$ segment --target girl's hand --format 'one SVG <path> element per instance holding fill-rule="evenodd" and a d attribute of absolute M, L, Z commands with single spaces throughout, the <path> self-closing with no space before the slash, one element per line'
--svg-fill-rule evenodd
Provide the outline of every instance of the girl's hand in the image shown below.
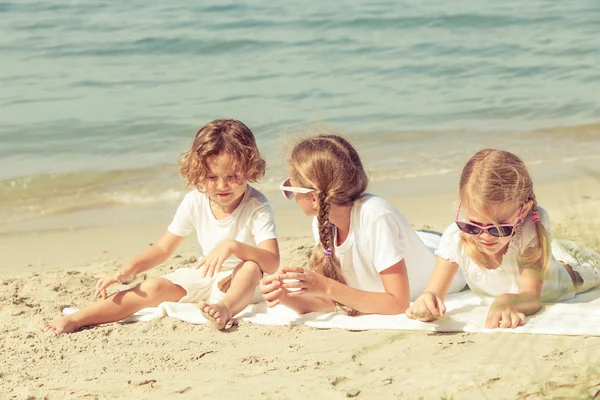
<path fill-rule="evenodd" d="M 225 240 L 215 247 L 209 254 L 202 258 L 194 268 L 195 269 L 200 269 L 201 277 L 212 277 L 219 272 L 224 262 L 234 253 L 235 241 L 231 240 Z"/>
<path fill-rule="evenodd" d="M 102 297 L 102 299 L 107 299 L 106 290 L 110 285 L 117 283 L 123 283 L 128 277 L 121 272 L 116 272 L 111 275 L 99 275 L 94 277 L 98 279 L 96 286 L 96 295 L 100 294 Z"/>
<path fill-rule="evenodd" d="M 293 281 L 282 282 L 282 287 L 288 290 L 287 295 L 291 297 L 305 295 L 328 297 L 328 278 L 322 275 L 300 267 L 283 267 L 280 272 L 281 281 L 288 279 Z"/>
<path fill-rule="evenodd" d="M 487 317 L 485 327 L 490 329 L 501 328 L 515 328 L 525 323 L 526 317 L 524 313 L 518 311 L 515 305 L 498 298 L 496 298 L 490 307 Z"/>
<path fill-rule="evenodd" d="M 406 310 L 405 314 L 408 318 L 426 322 L 432 321 L 440 317 L 443 317 L 446 311 L 444 303 L 438 296 L 431 292 L 425 292 L 419 296 L 411 306 L 411 307 Z"/>
<path fill-rule="evenodd" d="M 286 295 L 286 291 L 281 287 L 282 283 L 281 276 L 277 273 L 264 277 L 260 282 L 260 290 L 263 297 L 269 307 L 273 307 L 281 302 L 281 298 Z"/>

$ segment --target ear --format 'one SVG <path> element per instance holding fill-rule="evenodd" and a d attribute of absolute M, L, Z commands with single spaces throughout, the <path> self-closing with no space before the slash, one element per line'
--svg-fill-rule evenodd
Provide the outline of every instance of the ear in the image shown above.
<path fill-rule="evenodd" d="M 533 206 L 533 200 L 529 200 L 523 205 L 522 219 L 525 219 L 525 216 L 527 216 L 531 210 Z"/>
<path fill-rule="evenodd" d="M 319 205 L 318 196 L 313 192 L 307 194 L 309 195 L 311 201 L 313 210 L 317 211 L 319 209 Z"/>

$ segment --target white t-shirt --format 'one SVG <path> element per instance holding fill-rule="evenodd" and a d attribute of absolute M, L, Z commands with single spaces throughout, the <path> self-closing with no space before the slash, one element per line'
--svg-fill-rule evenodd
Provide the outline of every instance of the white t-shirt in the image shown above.
<path fill-rule="evenodd" d="M 232 214 L 222 220 L 216 220 L 210 208 L 210 201 L 207 195 L 197 190 L 191 191 L 185 196 L 167 230 L 178 236 L 187 236 L 195 229 L 199 243 L 198 260 L 209 253 L 224 240 L 235 240 L 255 247 L 265 240 L 277 238 L 272 207 L 264 195 L 249 185 L 244 194 L 244 198 Z M 221 271 L 233 270 L 242 260 L 232 255 L 224 262 Z"/>
<path fill-rule="evenodd" d="M 533 247 L 537 245 L 537 235 L 530 213 L 511 239 L 506 252 L 499 267 L 495 269 L 486 269 L 481 267 L 468 257 L 460 241 L 461 232 L 454 223 L 447 228 L 442 237 L 442 242 L 435 254 L 447 260 L 458 264 L 459 268 L 463 273 L 470 289 L 485 301 L 490 303 L 497 296 L 508 293 L 518 293 L 520 270 L 518 263 L 518 255 L 528 247 Z M 548 275 L 542 287 L 542 298 L 543 302 L 560 301 L 572 298 L 575 294 L 574 286 L 568 272 L 553 256 L 548 267 Z M 540 220 L 546 230 L 550 232 L 550 219 L 546 211 L 538 206 Z"/>
<path fill-rule="evenodd" d="M 370 194 L 365 194 L 352 206 L 350 221 L 350 231 L 346 240 L 339 246 L 335 246 L 335 254 L 340 261 L 343 275 L 349 286 L 360 290 L 374 292 L 385 292 L 380 273 L 404 259 L 408 272 L 411 300 L 413 300 L 422 293 L 435 265 L 435 257 L 432 251 L 428 249 L 403 215 L 384 199 Z M 451 290 L 456 291 L 461 290 L 465 285 L 462 276 L 458 276 Z M 313 221 L 313 232 L 317 243 L 319 243 L 318 224 L 316 217 Z M 334 237 L 337 232 L 334 228 Z"/>

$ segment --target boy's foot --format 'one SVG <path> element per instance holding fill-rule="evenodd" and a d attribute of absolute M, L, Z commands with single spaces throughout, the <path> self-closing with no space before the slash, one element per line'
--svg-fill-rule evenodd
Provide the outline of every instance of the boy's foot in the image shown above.
<path fill-rule="evenodd" d="M 209 304 L 204 301 L 200 301 L 198 304 L 198 307 L 205 318 L 214 325 L 217 329 L 222 330 L 226 329 L 231 319 L 229 309 L 224 303 Z"/>
<path fill-rule="evenodd" d="M 75 331 L 79 328 L 76 323 L 76 322 L 71 319 L 71 316 L 64 316 L 55 319 L 48 323 L 43 324 L 40 329 L 44 332 L 52 332 L 56 334 L 71 333 Z"/>

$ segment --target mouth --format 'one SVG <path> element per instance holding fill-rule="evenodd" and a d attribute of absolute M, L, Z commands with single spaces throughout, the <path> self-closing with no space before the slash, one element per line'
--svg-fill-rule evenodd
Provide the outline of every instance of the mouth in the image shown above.
<path fill-rule="evenodd" d="M 486 242 L 481 242 L 481 241 L 479 242 L 482 246 L 487 247 L 491 247 L 489 248 L 496 246 L 497 243 L 495 242 L 490 243 Z"/>
<path fill-rule="evenodd" d="M 231 193 L 217 193 L 217 197 L 221 198 L 225 198 L 231 195 Z"/>

